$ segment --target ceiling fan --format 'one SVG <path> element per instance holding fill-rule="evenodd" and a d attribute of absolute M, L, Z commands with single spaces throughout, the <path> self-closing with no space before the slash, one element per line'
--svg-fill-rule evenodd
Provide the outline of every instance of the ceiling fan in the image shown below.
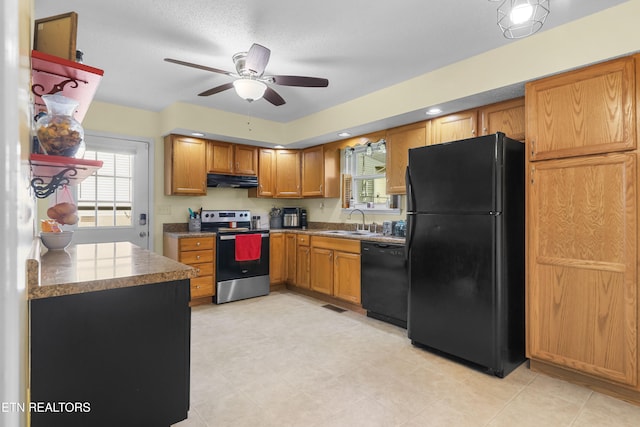
<path fill-rule="evenodd" d="M 233 82 L 224 84 L 197 94 L 201 96 L 209 96 L 224 91 L 233 87 L 239 96 L 250 102 L 263 98 L 275 106 L 285 105 L 285 100 L 274 90 L 266 84 L 274 84 L 286 86 L 311 87 L 328 87 L 328 79 L 314 77 L 273 75 L 262 75 L 269 61 L 271 50 L 255 42 L 248 51 L 236 53 L 232 58 L 236 69 L 236 73 L 170 58 L 163 59 L 168 62 L 226 75 L 237 78 Z"/>

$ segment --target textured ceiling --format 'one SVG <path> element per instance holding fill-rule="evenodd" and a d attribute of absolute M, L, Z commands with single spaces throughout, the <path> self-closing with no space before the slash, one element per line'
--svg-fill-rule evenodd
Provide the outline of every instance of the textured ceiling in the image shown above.
<path fill-rule="evenodd" d="M 400 0 L 396 1 L 340 0 L 309 1 L 297 0 L 119 0 L 99 1 L 77 0 L 34 0 L 36 19 L 73 11 L 79 14 L 77 48 L 84 51 L 85 63 L 106 70 L 96 96 L 100 101 L 155 111 L 159 111 L 176 102 L 190 103 L 279 122 L 288 122 L 331 107 L 511 42 L 503 37 L 496 24 L 496 10 L 498 3 L 485 0 Z M 287 102 L 278 108 L 263 100 L 249 103 L 241 99 L 231 90 L 208 97 L 197 97 L 200 92 L 231 81 L 231 77 L 163 62 L 163 58 L 169 57 L 217 68 L 233 71 L 232 54 L 248 49 L 254 41 L 271 49 L 271 58 L 265 73 L 324 77 L 331 81 L 328 88 L 303 88 L 272 86 Z M 620 0 L 551 0 L 551 11 L 543 31 L 624 2 Z"/>

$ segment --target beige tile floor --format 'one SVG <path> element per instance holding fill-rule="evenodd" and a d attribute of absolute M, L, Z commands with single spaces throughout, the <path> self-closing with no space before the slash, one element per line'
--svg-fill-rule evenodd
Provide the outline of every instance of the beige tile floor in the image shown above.
<path fill-rule="evenodd" d="M 175 427 L 271 426 L 320 427 L 394 426 L 411 427 L 539 426 L 604 427 L 640 427 L 640 407 L 544 375 L 531 372 L 525 363 L 503 380 L 487 375 L 412 346 L 404 330 L 350 311 L 338 313 L 322 307 L 323 302 L 284 290 L 264 297 L 224 304 L 194 307 L 192 311 L 191 405 L 189 418 Z"/>

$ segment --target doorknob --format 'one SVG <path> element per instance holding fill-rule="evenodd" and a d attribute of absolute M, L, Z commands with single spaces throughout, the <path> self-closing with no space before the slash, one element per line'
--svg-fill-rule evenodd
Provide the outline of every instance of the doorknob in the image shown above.
<path fill-rule="evenodd" d="M 139 236 L 143 238 L 147 236 L 147 232 L 143 231 L 142 230 L 139 234 Z"/>

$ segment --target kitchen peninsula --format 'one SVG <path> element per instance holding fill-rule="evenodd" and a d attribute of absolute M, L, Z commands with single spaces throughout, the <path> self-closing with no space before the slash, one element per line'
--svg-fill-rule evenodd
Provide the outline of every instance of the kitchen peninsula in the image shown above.
<path fill-rule="evenodd" d="M 189 405 L 190 335 L 189 279 L 196 274 L 192 268 L 125 242 L 112 243 L 79 244 L 60 251 L 47 251 L 28 262 L 31 341 L 31 402 L 46 408 L 47 404 L 65 404 L 55 411 L 37 411 L 31 413 L 31 425 L 35 427 L 56 425 L 75 426 L 139 425 L 168 426 L 186 418 Z M 39 254 L 39 245 L 35 244 L 34 253 Z"/>

